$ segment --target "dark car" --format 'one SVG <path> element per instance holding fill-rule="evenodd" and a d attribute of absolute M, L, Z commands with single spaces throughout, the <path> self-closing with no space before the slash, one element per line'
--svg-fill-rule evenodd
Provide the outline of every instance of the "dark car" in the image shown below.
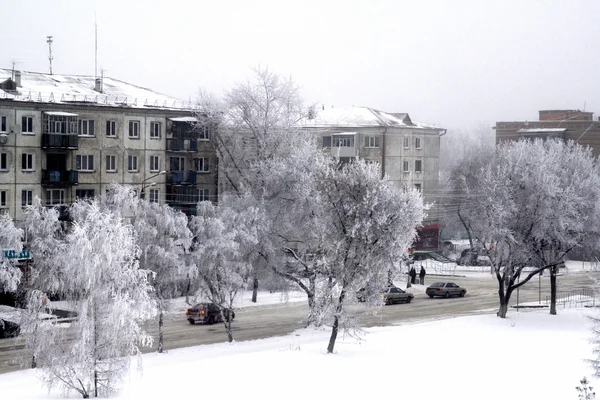
<path fill-rule="evenodd" d="M 20 327 L 18 323 L 5 319 L 0 318 L 0 338 L 6 338 L 15 337 L 19 335 L 20 333 Z"/>
<path fill-rule="evenodd" d="M 464 297 L 467 291 L 466 289 L 459 286 L 452 282 L 437 282 L 432 284 L 426 288 L 426 294 L 431 298 L 436 296 L 448 298 L 452 296 L 457 296 Z"/>
<path fill-rule="evenodd" d="M 200 303 L 195 305 L 191 308 L 187 309 L 185 313 L 187 319 L 190 324 L 200 323 L 201 324 L 211 324 L 223 321 L 219 308 L 216 304 L 212 303 Z M 228 322 L 230 318 L 229 310 L 224 308 L 223 314 Z M 235 312 L 231 311 L 231 320 L 235 319 Z"/>

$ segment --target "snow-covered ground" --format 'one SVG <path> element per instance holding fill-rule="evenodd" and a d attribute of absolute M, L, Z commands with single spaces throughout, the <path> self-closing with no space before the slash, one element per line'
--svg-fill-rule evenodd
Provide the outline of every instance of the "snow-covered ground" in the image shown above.
<path fill-rule="evenodd" d="M 493 399 L 577 399 L 575 388 L 583 376 L 591 377 L 592 373 L 585 360 L 592 357 L 591 322 L 586 316 L 596 314 L 592 309 L 567 309 L 552 317 L 545 311 L 510 312 L 506 321 L 490 315 L 457 318 L 391 327 L 367 329 L 362 341 L 346 336 L 338 337 L 335 354 L 325 353 L 329 331 L 301 330 L 292 335 L 255 341 L 220 344 L 173 350 L 166 354 L 148 354 L 143 356 L 143 372 L 133 369 L 116 399 L 179 399 L 197 397 L 235 399 L 276 399 L 337 398 L 341 399 L 390 398 L 420 399 L 427 397 L 468 400 Z M 0 392 L 3 399 L 37 399 L 60 398 L 60 391 L 47 392 L 36 378 L 36 371 L 26 370 L 0 376 Z"/>

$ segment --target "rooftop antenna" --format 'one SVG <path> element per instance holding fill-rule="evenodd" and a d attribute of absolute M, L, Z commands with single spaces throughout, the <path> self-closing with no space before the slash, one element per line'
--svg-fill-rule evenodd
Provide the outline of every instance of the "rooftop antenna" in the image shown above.
<path fill-rule="evenodd" d="M 49 71 L 51 76 L 53 74 L 52 67 L 52 62 L 53 58 L 52 53 L 52 48 L 53 36 L 47 36 L 47 41 L 49 48 Z"/>
<path fill-rule="evenodd" d="M 19 63 L 21 62 L 19 62 L 14 59 L 12 61 L 12 71 L 11 80 L 15 81 L 15 65 Z"/>
<path fill-rule="evenodd" d="M 98 52 L 97 35 L 97 27 L 96 12 L 95 14 L 95 78 L 98 78 L 97 69 Z"/>

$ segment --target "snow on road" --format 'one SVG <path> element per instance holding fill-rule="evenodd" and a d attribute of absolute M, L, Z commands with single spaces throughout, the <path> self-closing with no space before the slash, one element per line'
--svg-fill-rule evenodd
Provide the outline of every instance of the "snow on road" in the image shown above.
<path fill-rule="evenodd" d="M 179 399 L 199 396 L 211 398 L 281 399 L 330 398 L 350 399 L 399 397 L 415 399 L 438 396 L 445 399 L 577 399 L 575 388 L 584 375 L 589 378 L 592 373 L 584 359 L 592 357 L 590 321 L 586 316 L 596 312 L 589 309 L 567 309 L 554 316 L 549 315 L 547 310 L 511 311 L 505 320 L 489 315 L 456 318 L 399 326 L 367 329 L 361 340 L 346 336 L 338 337 L 335 354 L 325 354 L 329 330 L 301 330 L 291 335 L 254 341 L 202 346 L 171 351 L 167 354 L 147 354 L 143 356 L 143 373 L 133 368 L 116 399 Z M 43 399 L 60 397 L 60 391 L 47 392 L 36 378 L 36 371 L 28 370 L 0 375 L 0 394 L 6 399 Z"/>

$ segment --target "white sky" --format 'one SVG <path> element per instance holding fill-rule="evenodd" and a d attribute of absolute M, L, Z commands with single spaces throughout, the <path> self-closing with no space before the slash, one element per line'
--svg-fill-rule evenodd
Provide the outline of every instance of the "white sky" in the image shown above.
<path fill-rule="evenodd" d="M 503 120 L 537 119 L 537 110 L 551 108 L 585 109 L 600 114 L 600 46 L 600 2 L 581 0 L 558 1 L 486 0 L 422 1 L 376 0 L 366 1 L 338 0 L 269 1 L 233 0 L 228 1 L 180 0 L 99 0 L 95 1 L 45 0 L 2 0 L 3 21 L 0 25 L 0 67 L 10 68 L 14 59 L 19 70 L 48 72 L 46 35 L 54 35 L 54 73 L 94 75 L 94 13 L 98 23 L 99 67 L 106 69 L 106 75 L 187 100 L 201 87 L 218 93 L 250 74 L 250 66 L 266 66 L 283 75 L 292 75 L 301 86 L 306 101 L 338 106 L 364 105 L 390 112 L 408 112 L 414 120 L 462 129 Z"/>

